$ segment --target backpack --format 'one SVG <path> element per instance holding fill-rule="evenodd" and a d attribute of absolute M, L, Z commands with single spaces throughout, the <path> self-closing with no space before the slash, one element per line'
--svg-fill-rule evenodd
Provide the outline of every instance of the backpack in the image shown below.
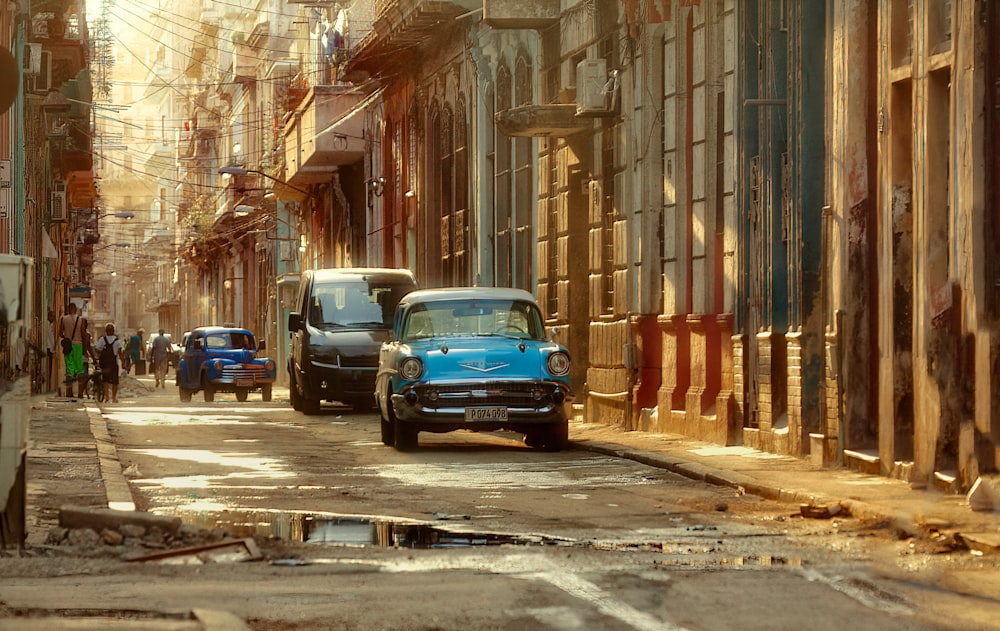
<path fill-rule="evenodd" d="M 106 335 L 104 338 L 105 345 L 102 349 L 99 356 L 99 365 L 103 373 L 115 372 L 117 369 L 117 363 L 112 341 L 110 341 Z"/>

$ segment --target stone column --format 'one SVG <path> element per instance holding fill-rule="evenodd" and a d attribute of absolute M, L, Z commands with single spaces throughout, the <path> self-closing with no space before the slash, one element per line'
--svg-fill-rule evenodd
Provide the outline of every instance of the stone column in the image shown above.
<path fill-rule="evenodd" d="M 706 389 L 707 365 L 706 355 L 707 347 L 704 315 L 687 315 L 686 323 L 690 332 L 689 340 L 690 344 L 690 382 L 686 391 L 685 402 L 685 435 L 706 439 L 700 432 L 700 422 L 703 410 L 703 399 Z"/>

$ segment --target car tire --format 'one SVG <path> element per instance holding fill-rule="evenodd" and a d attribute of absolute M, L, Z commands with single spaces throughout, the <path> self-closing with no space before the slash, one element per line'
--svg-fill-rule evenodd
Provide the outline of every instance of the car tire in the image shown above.
<path fill-rule="evenodd" d="M 289 393 L 291 406 L 295 411 L 302 411 L 302 398 L 298 391 L 298 387 L 293 373 L 290 377 Z"/>
<path fill-rule="evenodd" d="M 261 387 L 261 391 L 262 401 L 266 402 L 270 402 L 272 399 L 272 384 L 266 384 Z"/>
<path fill-rule="evenodd" d="M 364 397 L 359 398 L 353 398 L 346 402 L 352 409 L 353 413 L 362 413 L 369 412 L 373 409 L 374 401 L 372 398 Z"/>
<path fill-rule="evenodd" d="M 386 446 L 393 447 L 395 444 L 395 423 L 394 414 L 390 406 L 388 409 L 388 418 L 382 413 L 381 406 L 379 410 L 380 420 L 381 442 Z"/>
<path fill-rule="evenodd" d="M 405 452 L 415 450 L 418 446 L 418 430 L 407 424 L 402 422 L 398 419 L 394 419 L 393 426 L 394 442 L 394 446 L 397 451 Z"/>
<path fill-rule="evenodd" d="M 184 388 L 180 388 L 179 392 L 180 396 L 180 402 L 190 402 L 192 399 L 192 391 Z"/>
<path fill-rule="evenodd" d="M 245 402 L 248 400 L 249 390 L 248 388 L 237 388 L 235 391 L 235 395 L 238 402 Z"/>
<path fill-rule="evenodd" d="M 550 452 L 557 452 L 565 449 L 568 443 L 568 421 L 561 421 L 550 425 L 545 429 L 542 435 L 542 446 L 545 451 Z"/>
<path fill-rule="evenodd" d="M 309 415 L 317 415 L 320 413 L 321 405 L 321 399 L 313 397 L 304 392 L 301 401 L 301 409 L 304 414 Z"/>
<path fill-rule="evenodd" d="M 209 382 L 203 378 L 203 396 L 205 402 L 213 402 L 215 398 L 215 387 Z"/>

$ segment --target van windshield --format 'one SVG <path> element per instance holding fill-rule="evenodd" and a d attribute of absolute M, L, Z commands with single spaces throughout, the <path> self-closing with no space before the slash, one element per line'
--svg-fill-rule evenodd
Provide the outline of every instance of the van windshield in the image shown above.
<path fill-rule="evenodd" d="M 408 284 L 391 283 L 359 278 L 359 280 L 315 285 L 308 318 L 310 324 L 317 328 L 333 329 L 340 328 L 390 328 L 397 304 L 401 298 L 414 288 Z"/>

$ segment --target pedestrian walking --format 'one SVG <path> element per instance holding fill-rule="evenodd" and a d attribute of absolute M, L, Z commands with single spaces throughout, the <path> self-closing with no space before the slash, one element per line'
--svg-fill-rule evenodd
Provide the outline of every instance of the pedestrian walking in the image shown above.
<path fill-rule="evenodd" d="M 145 374 L 145 368 L 142 364 L 142 354 L 144 342 L 143 338 L 145 334 L 144 328 L 139 328 L 137 332 L 131 336 L 128 346 L 130 369 L 133 370 L 135 375 L 141 375 Z"/>
<path fill-rule="evenodd" d="M 56 318 L 54 310 L 49 309 L 47 313 L 46 342 L 45 375 L 45 392 L 51 392 L 56 381 L 54 355 L 55 351 L 56 329 Z"/>
<path fill-rule="evenodd" d="M 79 398 L 83 398 L 86 384 L 84 377 L 84 352 L 85 336 L 89 335 L 86 319 L 78 314 L 78 306 L 74 303 L 70 303 L 60 321 L 58 333 L 65 364 L 66 378 L 66 396 L 73 398 L 73 382 L 78 384 Z"/>
<path fill-rule="evenodd" d="M 171 349 L 170 339 L 165 336 L 165 329 L 159 328 L 159 335 L 152 339 L 150 353 L 150 360 L 153 365 L 155 378 L 156 382 L 155 387 L 165 388 L 165 379 L 169 361 L 169 356 Z"/>
<path fill-rule="evenodd" d="M 118 403 L 118 392 L 120 377 L 120 372 L 124 363 L 124 355 L 122 342 L 115 333 L 115 324 L 108 322 L 105 328 L 105 334 L 99 338 L 94 347 L 97 353 L 96 362 L 96 370 L 101 370 L 104 393 L 104 400 Z"/>

